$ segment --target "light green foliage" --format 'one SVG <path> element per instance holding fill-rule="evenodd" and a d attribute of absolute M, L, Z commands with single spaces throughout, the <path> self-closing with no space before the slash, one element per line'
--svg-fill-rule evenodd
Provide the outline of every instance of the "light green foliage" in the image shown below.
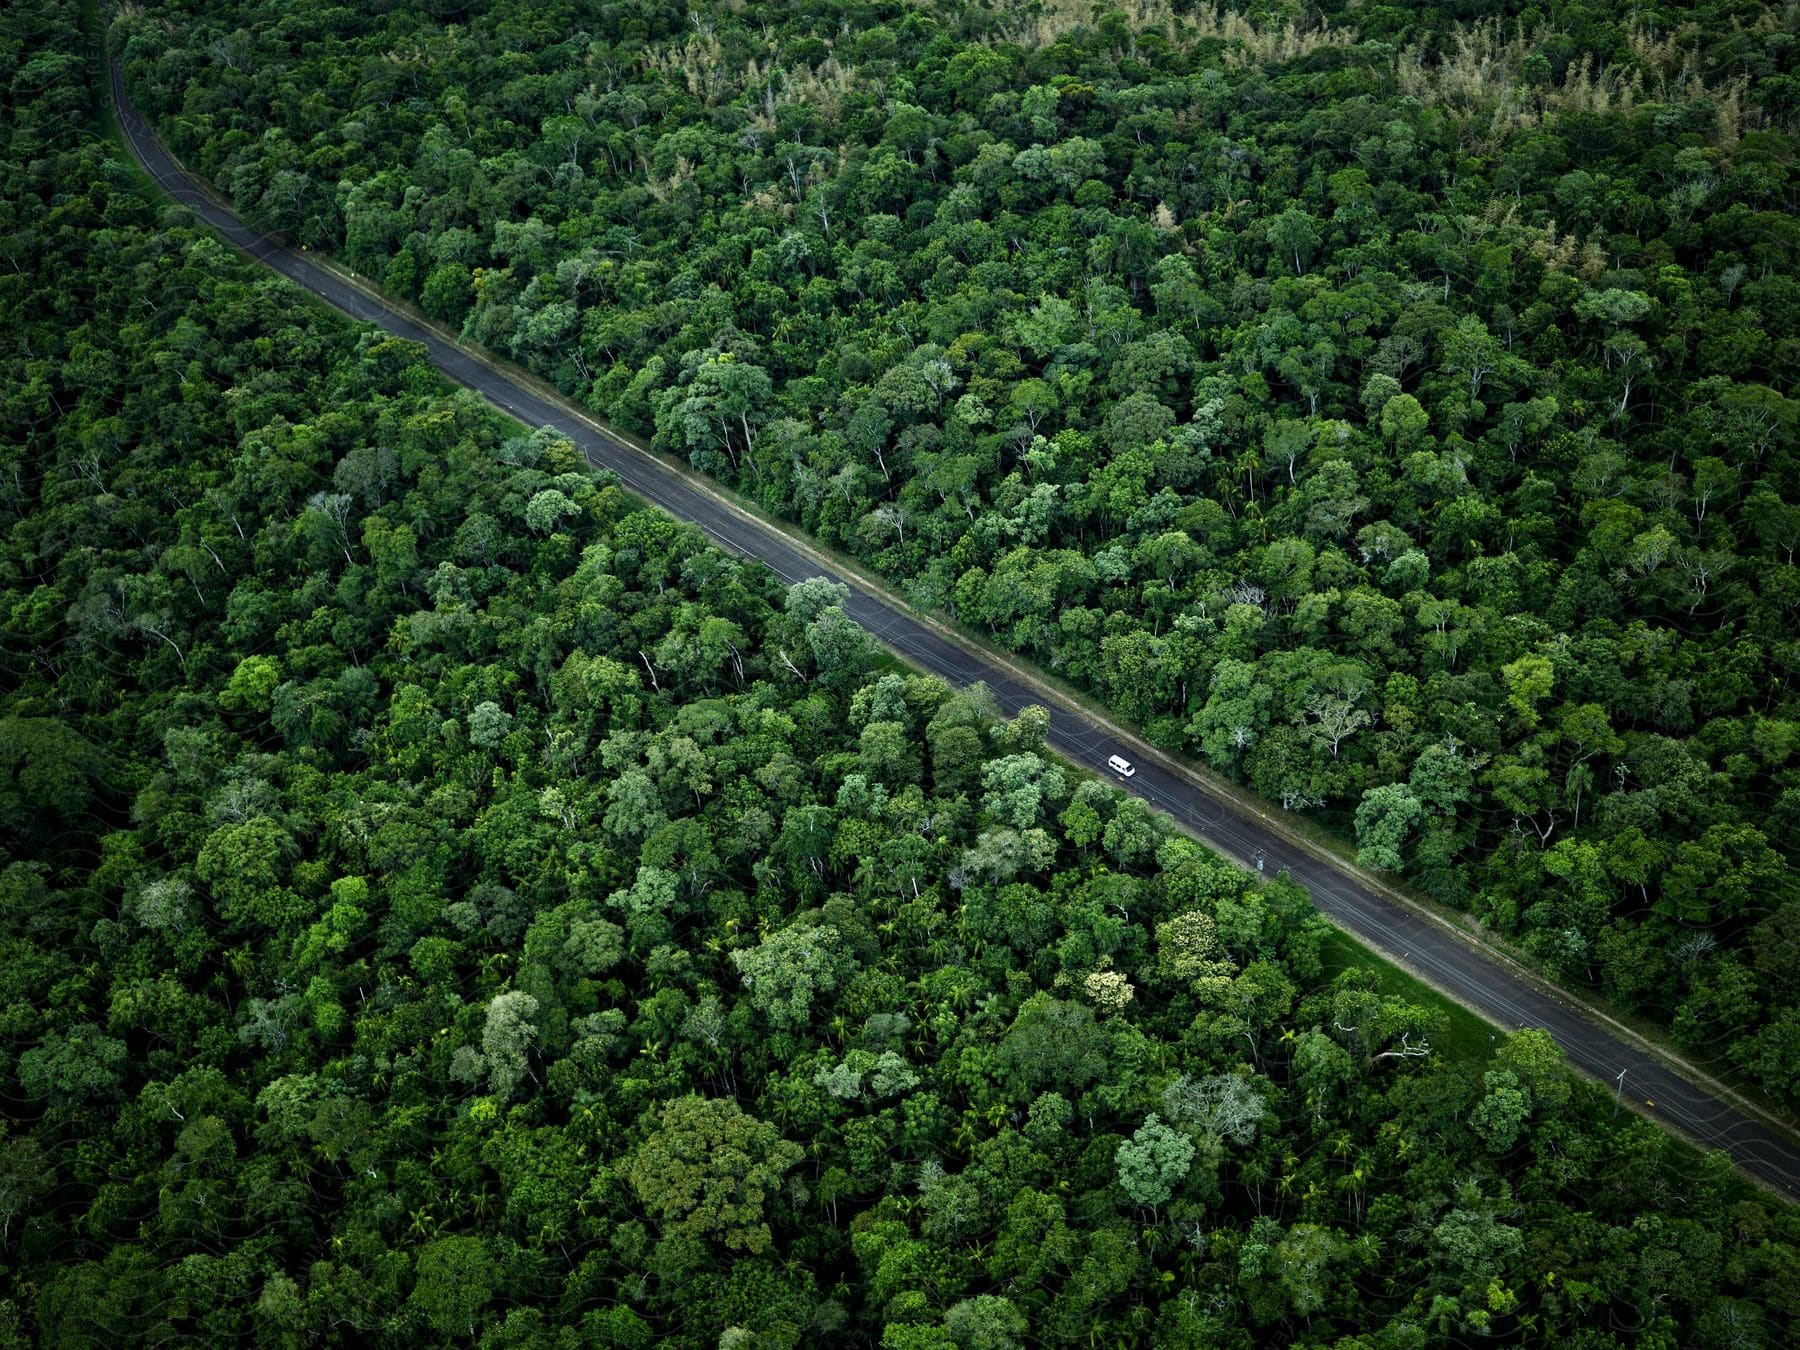
<path fill-rule="evenodd" d="M 1269 1271 L 1278 1281 L 1294 1314 L 1309 1317 L 1325 1307 L 1330 1291 L 1330 1265 L 1339 1252 L 1340 1244 L 1330 1231 L 1318 1224 L 1303 1223 L 1292 1226 L 1274 1247 Z"/>
<path fill-rule="evenodd" d="M 1148 1206 L 1163 1205 L 1186 1176 L 1194 1158 L 1195 1146 L 1191 1139 L 1163 1124 L 1153 1113 L 1131 1138 L 1120 1144 L 1116 1159 L 1120 1186 L 1135 1203 Z"/>
<path fill-rule="evenodd" d="M 1398 872 L 1406 866 L 1405 849 L 1412 831 L 1423 818 L 1424 808 L 1418 796 L 1406 785 L 1391 784 L 1368 789 L 1356 811 L 1356 829 L 1358 848 L 1358 861 L 1361 865 Z"/>
<path fill-rule="evenodd" d="M 1200 1078 L 1181 1075 L 1162 1092 L 1163 1116 L 1173 1125 L 1189 1131 L 1209 1149 L 1216 1149 L 1226 1141 L 1241 1146 L 1252 1142 L 1269 1109 L 1249 1079 L 1235 1075 L 1216 1075 Z"/>
<path fill-rule="evenodd" d="M 1029 1324 L 1025 1316 L 1009 1299 L 995 1295 L 984 1294 L 955 1303 L 945 1312 L 944 1327 L 952 1344 L 959 1350 L 1017 1350 L 1028 1342 Z"/>
<path fill-rule="evenodd" d="M 1043 761 L 1038 755 L 1028 752 L 1006 756 L 988 763 L 984 773 L 984 807 L 992 815 L 1017 829 L 1024 830 L 1036 825 L 1048 806 L 1060 798 L 1064 789 L 1064 777 L 1060 767 Z"/>
<path fill-rule="evenodd" d="M 82 1025 L 63 1032 L 51 1032 L 40 1045 L 23 1053 L 18 1062 L 18 1083 L 30 1099 L 63 1102 L 102 1100 L 116 1093 L 127 1058 L 126 1045 L 91 1025 Z"/>
<path fill-rule="evenodd" d="M 478 704 L 468 715 L 468 736 L 470 744 L 485 749 L 496 749 L 509 733 L 512 725 L 512 716 L 491 700 Z"/>
<path fill-rule="evenodd" d="M 815 1001 L 835 991 L 854 967 L 837 929 L 830 924 L 815 926 L 796 925 L 773 932 L 755 947 L 732 952 L 731 959 L 752 1004 L 779 1030 L 802 1031 L 811 1020 Z"/>
<path fill-rule="evenodd" d="M 1323 1097 L 1350 1084 L 1356 1078 L 1356 1068 L 1349 1054 L 1330 1037 L 1318 1031 L 1308 1031 L 1297 1038 L 1294 1053 L 1295 1079 L 1310 1096 Z"/>
<path fill-rule="evenodd" d="M 785 607 L 788 614 L 804 629 L 834 609 L 840 609 L 849 595 L 848 586 L 820 577 L 815 577 L 794 584 L 788 588 Z"/>
<path fill-rule="evenodd" d="M 578 511 L 579 507 L 562 492 L 551 487 L 535 493 L 525 508 L 524 518 L 527 525 L 534 533 L 547 534 L 555 531 L 564 520 Z"/>
<path fill-rule="evenodd" d="M 128 898 L 125 907 L 126 913 L 138 923 L 151 930 L 179 933 L 194 921 L 196 917 L 191 887 L 182 879 L 171 877 L 161 877 L 147 880 L 137 892 Z"/>
<path fill-rule="evenodd" d="M 478 1238 L 462 1236 L 439 1239 L 428 1246 L 419 1254 L 417 1277 L 411 1299 L 433 1330 L 448 1337 L 473 1336 L 478 1318 L 493 1294 L 493 1265 L 484 1243 Z"/>
<path fill-rule="evenodd" d="M 1484 1079 L 1487 1091 L 1471 1112 L 1470 1123 L 1492 1151 L 1503 1154 L 1516 1143 L 1531 1113 L 1532 1101 L 1529 1091 L 1523 1087 L 1515 1074 L 1507 1070 L 1486 1072 Z"/>
<path fill-rule="evenodd" d="M 530 1073 L 530 1054 L 538 1033 L 534 1020 L 540 1009 L 539 1001 L 531 994 L 520 991 L 509 991 L 494 998 L 488 1007 L 482 1035 L 482 1051 L 486 1062 L 488 1092 L 503 1100 L 512 1096 Z"/>
<path fill-rule="evenodd" d="M 1526 1092 L 1538 1111 L 1554 1111 L 1564 1109 L 1572 1099 L 1572 1088 L 1562 1049 L 1546 1031 L 1527 1028 L 1505 1037 L 1494 1056 L 1499 1068 L 1513 1075 L 1520 1090 Z"/>
<path fill-rule="evenodd" d="M 756 1253 L 766 1250 L 772 1241 L 765 1208 L 785 1174 L 802 1160 L 803 1151 L 770 1126 L 743 1113 L 734 1103 L 691 1096 L 676 1099 L 661 1110 L 655 1130 L 632 1157 L 629 1174 L 633 1191 L 668 1233 L 715 1239 L 730 1250 Z"/>
<path fill-rule="evenodd" d="M 282 883 L 295 850 L 290 836 L 277 821 L 263 814 L 240 823 L 224 825 L 209 835 L 196 860 L 195 871 L 200 880 L 208 884 L 221 910 L 229 915 L 254 915 L 256 901 Z"/>
<path fill-rule="evenodd" d="M 1490 1209 L 1454 1208 L 1440 1220 L 1430 1237 L 1429 1244 L 1435 1262 L 1466 1287 L 1480 1289 L 1507 1268 L 1516 1258 L 1524 1240 L 1517 1228 L 1505 1223 Z"/>
<path fill-rule="evenodd" d="M 878 1100 L 903 1095 L 920 1084 L 920 1077 L 899 1053 L 888 1049 L 877 1054 L 868 1050 L 852 1050 L 841 1063 L 820 1068 L 814 1076 L 814 1083 L 836 1098 L 846 1101 L 856 1101 L 868 1096 Z"/>
<path fill-rule="evenodd" d="M 1551 694 L 1554 681 L 1554 667 L 1549 660 L 1541 656 L 1525 656 L 1502 667 L 1502 674 L 1508 686 L 1508 703 L 1518 717 L 1528 726 L 1535 727 L 1539 720 L 1538 705 Z"/>
<path fill-rule="evenodd" d="M 616 966 L 624 954 L 623 932 L 618 926 L 601 919 L 582 919 L 571 924 L 563 952 L 570 965 L 584 974 L 595 975 L 602 974 Z"/>
<path fill-rule="evenodd" d="M 250 656 L 239 662 L 232 676 L 220 693 L 220 706 L 232 711 L 265 712 L 269 709 L 275 688 L 282 680 L 281 666 L 276 659 L 266 656 Z"/>
<path fill-rule="evenodd" d="M 1182 913 L 1158 925 L 1156 931 L 1158 971 L 1168 977 L 1202 991 L 1215 989 L 1236 974 L 1235 967 L 1225 957 L 1214 919 L 1204 911 L 1195 910 Z"/>

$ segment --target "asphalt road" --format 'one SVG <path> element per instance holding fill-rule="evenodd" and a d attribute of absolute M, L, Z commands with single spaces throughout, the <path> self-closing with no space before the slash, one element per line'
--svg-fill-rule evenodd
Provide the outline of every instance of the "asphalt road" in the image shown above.
<path fill-rule="evenodd" d="M 913 664 L 962 686 L 982 681 L 1009 715 L 1032 703 L 1051 710 L 1050 745 L 1067 759 L 1105 773 L 1107 756 L 1122 750 L 1139 771 L 1121 785 L 1160 809 L 1209 846 L 1246 865 L 1290 873 L 1330 920 L 1506 1030 L 1540 1027 L 1555 1037 L 1575 1066 L 1612 1086 L 1622 1069 L 1628 1104 L 1705 1146 L 1721 1149 L 1745 1172 L 1793 1200 L 1800 1199 L 1800 1147 L 1715 1093 L 1679 1075 L 1629 1037 L 1519 971 L 1476 948 L 1453 929 L 1370 888 L 1329 859 L 1300 849 L 1264 822 L 1267 817 L 1218 796 L 1140 743 L 1130 749 L 1095 716 L 1021 679 L 1008 668 L 883 598 L 856 578 L 837 574 L 778 530 L 740 510 L 668 465 L 611 435 L 360 290 L 308 255 L 288 248 L 240 221 L 170 157 L 126 96 L 117 64 L 109 69 L 112 98 L 131 151 L 165 191 L 239 249 L 336 308 L 422 346 L 443 373 L 529 425 L 554 427 L 580 448 L 594 465 L 612 470 L 631 492 L 703 530 L 729 553 L 762 561 L 787 583 L 824 575 L 850 586 L 849 615 Z"/>

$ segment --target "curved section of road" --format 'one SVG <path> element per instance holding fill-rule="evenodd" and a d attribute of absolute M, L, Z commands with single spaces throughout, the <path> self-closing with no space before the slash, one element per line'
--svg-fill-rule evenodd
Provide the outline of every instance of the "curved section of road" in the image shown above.
<path fill-rule="evenodd" d="M 1748 1175 L 1791 1201 L 1800 1198 L 1800 1147 L 1721 1091 L 1689 1080 L 1625 1029 L 1609 1024 L 1504 959 L 1480 948 L 1453 926 L 1383 893 L 1330 857 L 1302 846 L 1271 817 L 1210 791 L 1204 781 L 1098 715 L 1070 703 L 1011 664 L 977 649 L 856 576 L 846 575 L 789 534 L 750 514 L 684 472 L 617 437 L 560 399 L 549 396 L 389 306 L 321 260 L 290 248 L 245 224 L 170 156 L 125 93 L 119 65 L 109 61 L 109 89 L 128 147 L 162 189 L 237 248 L 344 313 L 423 346 L 440 371 L 528 425 L 552 427 L 569 438 L 594 465 L 614 472 L 629 491 L 699 528 L 731 554 L 760 560 L 787 583 L 822 575 L 850 586 L 847 614 L 911 663 L 960 685 L 984 682 L 1008 716 L 1033 703 L 1050 708 L 1050 746 L 1073 762 L 1104 772 L 1107 756 L 1125 748 L 1138 772 L 1120 785 L 1170 815 L 1185 831 L 1242 865 L 1289 873 L 1330 921 L 1506 1030 L 1537 1026 L 1553 1035 L 1576 1067 L 1612 1086 L 1624 1072 L 1622 1095 L 1635 1108 L 1706 1147 L 1721 1149 Z"/>

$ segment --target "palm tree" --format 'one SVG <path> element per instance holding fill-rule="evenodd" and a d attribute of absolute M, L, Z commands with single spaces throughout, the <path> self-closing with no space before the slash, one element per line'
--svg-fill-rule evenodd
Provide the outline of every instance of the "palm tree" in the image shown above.
<path fill-rule="evenodd" d="M 1260 1154 L 1255 1154 L 1244 1158 L 1238 1163 L 1237 1170 L 1241 1182 L 1251 1194 L 1254 1203 L 1259 1216 L 1263 1211 L 1262 1188 L 1268 1179 L 1270 1170 L 1267 1159 Z"/>
<path fill-rule="evenodd" d="M 1246 502 L 1253 502 L 1258 498 L 1257 485 L 1259 476 L 1264 466 L 1259 447 L 1253 442 L 1247 443 L 1233 461 L 1232 470 L 1234 475 L 1240 473 L 1244 475 Z"/>

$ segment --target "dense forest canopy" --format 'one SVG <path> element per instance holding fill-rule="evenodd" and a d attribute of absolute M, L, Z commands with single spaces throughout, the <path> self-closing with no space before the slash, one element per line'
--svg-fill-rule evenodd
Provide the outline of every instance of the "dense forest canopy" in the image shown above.
<path fill-rule="evenodd" d="M 313 8 L 259 0 L 155 0 L 123 24 L 131 87 L 171 144 L 252 219 L 340 257 L 433 315 L 879 569 L 910 594 L 1096 693 L 1151 736 L 1355 837 L 1362 858 L 1472 912 L 1551 972 L 1667 1025 L 1680 1045 L 1729 1065 L 1790 1107 L 1800 1104 L 1800 907 L 1796 907 L 1800 482 L 1795 459 L 1800 332 L 1795 179 L 1795 9 L 1754 3 L 1259 7 L 805 3 L 491 3 Z"/>
<path fill-rule="evenodd" d="M 1109 1344 L 1398 1350 L 1453 1342 L 1777 1346 L 1800 1339 L 1800 1221 L 1567 1070 L 1545 1035 L 1473 1036 L 1421 990 L 1355 958 L 1291 884 L 1254 881 L 1045 750 L 1042 716 L 997 720 L 983 699 L 900 667 L 845 618 L 829 582 L 784 588 L 586 470 L 571 447 L 445 387 L 416 347 L 323 312 L 152 197 L 95 122 L 93 48 L 73 0 L 0 10 L 0 1005 L 0 1345 L 381 1345 L 789 1347 L 830 1342 L 918 1350 Z M 267 69 L 233 28 L 194 71 Z M 921 15 L 850 25 L 897 61 Z M 741 328 L 707 380 L 770 367 Z M 1755 942 L 1705 959 L 1760 973 Z M 419 23 L 371 5 L 332 24 Z M 1730 586 L 1766 585 L 1774 567 L 1745 565 Z"/>

